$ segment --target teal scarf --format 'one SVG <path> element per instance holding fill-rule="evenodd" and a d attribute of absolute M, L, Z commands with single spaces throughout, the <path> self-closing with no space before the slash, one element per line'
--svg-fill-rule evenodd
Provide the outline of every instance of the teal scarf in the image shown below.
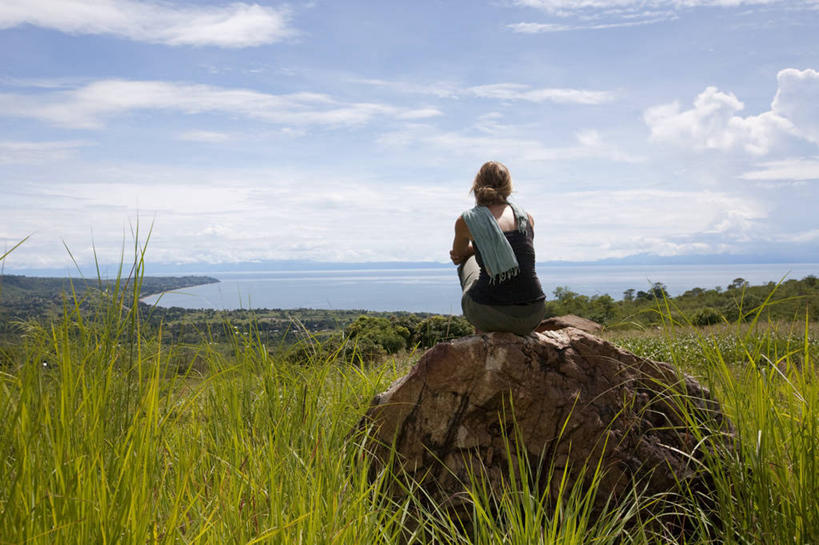
<path fill-rule="evenodd" d="M 517 275 L 519 271 L 519 265 L 511 245 L 504 235 L 490 210 L 484 206 L 476 206 L 462 214 L 476 245 L 480 252 L 483 263 L 490 277 L 490 283 L 502 282 Z M 518 231 L 525 233 L 528 227 L 528 217 L 525 211 L 513 203 L 509 203 L 514 213 Z"/>

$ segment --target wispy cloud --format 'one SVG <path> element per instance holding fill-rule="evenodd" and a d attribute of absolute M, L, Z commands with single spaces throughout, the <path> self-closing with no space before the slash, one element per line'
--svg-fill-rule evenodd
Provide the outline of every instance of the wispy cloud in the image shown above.
<path fill-rule="evenodd" d="M 377 79 L 353 79 L 354 82 L 390 89 L 402 93 L 428 95 L 444 98 L 457 99 L 465 97 L 471 97 L 509 101 L 524 101 L 536 103 L 544 102 L 586 104 L 601 104 L 615 100 L 616 96 L 612 91 L 571 88 L 534 87 L 527 84 L 508 82 L 504 82 L 472 86 L 463 86 L 448 82 L 421 84 L 411 82 L 393 81 Z"/>
<path fill-rule="evenodd" d="M 17 94 L 0 94 L 0 116 L 33 118 L 61 126 L 90 129 L 102 127 L 109 118 L 131 111 L 144 110 L 172 111 L 190 115 L 209 112 L 230 114 L 276 124 L 305 125 L 351 125 L 362 124 L 377 116 L 390 116 L 403 119 L 429 118 L 441 114 L 438 110 L 431 108 L 411 109 L 376 103 L 347 103 L 338 101 L 327 95 L 307 92 L 276 95 L 245 89 L 235 89 L 196 84 L 187 84 L 156 81 L 101 80 L 73 90 L 25 95 Z"/>
<path fill-rule="evenodd" d="M 73 77 L 59 77 L 49 78 L 45 77 L 39 78 L 34 77 L 24 78 L 5 76 L 0 76 L 0 86 L 36 89 L 68 89 L 75 88 L 81 85 L 86 84 L 91 80 L 89 78 Z"/>
<path fill-rule="evenodd" d="M 231 135 L 223 132 L 202 130 L 191 130 L 179 134 L 178 139 L 186 141 L 210 143 L 220 143 L 228 141 L 232 139 Z"/>
<path fill-rule="evenodd" d="M 4 0 L 0 5 L 0 29 L 29 24 L 73 34 L 105 34 L 119 36 L 137 41 L 178 46 L 215 46 L 229 48 L 249 47 L 276 42 L 296 34 L 290 25 L 290 17 L 288 9 L 236 2 L 221 6 L 196 4 L 174 5 L 165 2 L 124 0 Z"/>
<path fill-rule="evenodd" d="M 743 173 L 738 177 L 749 180 L 778 180 L 789 181 L 812 180 L 819 180 L 819 157 L 811 158 L 792 158 L 783 160 L 764 162 L 756 165 L 756 169 Z"/>
<path fill-rule="evenodd" d="M 614 94 L 608 91 L 598 91 L 564 88 L 544 88 L 534 89 L 527 85 L 511 83 L 494 84 L 471 87 L 466 91 L 478 97 L 508 100 L 520 100 L 538 103 L 548 101 L 558 103 L 599 104 L 614 100 Z"/>
<path fill-rule="evenodd" d="M 432 107 L 422 107 L 424 108 L 408 109 L 396 113 L 396 117 L 400 119 L 411 120 L 432 118 L 442 115 L 442 113 L 439 109 Z"/>
<path fill-rule="evenodd" d="M 73 155 L 79 148 L 91 145 L 90 141 L 70 140 L 68 141 L 0 141 L 0 164 L 31 163 L 40 163 L 65 159 Z"/>
<path fill-rule="evenodd" d="M 677 9 L 703 7 L 737 7 L 762 6 L 780 4 L 790 5 L 807 4 L 816 4 L 816 0 L 804 0 L 797 2 L 790 0 L 517 0 L 513 3 L 519 6 L 535 8 L 554 15 L 565 16 L 579 12 L 593 10 L 598 12 L 602 10 L 625 15 L 633 13 L 631 12 L 661 9 Z"/>
<path fill-rule="evenodd" d="M 650 18 L 634 21 L 625 21 L 612 23 L 582 24 L 538 23 L 526 22 L 510 24 L 506 26 L 517 33 L 530 34 L 574 31 L 581 30 L 595 30 L 641 26 L 665 22 L 676 19 L 676 16 L 666 16 L 668 17 Z"/>
<path fill-rule="evenodd" d="M 802 231 L 794 233 L 789 233 L 775 237 L 776 241 L 788 243 L 808 243 L 816 241 L 819 241 L 819 229 L 811 229 L 813 230 Z"/>
<path fill-rule="evenodd" d="M 697 96 L 691 108 L 683 110 L 678 102 L 655 106 L 647 109 L 644 114 L 644 120 L 650 129 L 652 140 L 667 142 L 695 150 L 726 150 L 740 149 L 753 154 L 762 155 L 768 153 L 777 142 L 787 135 L 819 143 L 819 108 L 814 97 L 819 96 L 819 72 L 811 69 L 803 70 L 788 68 L 777 73 L 778 89 L 770 110 L 757 115 L 744 116 L 736 115 L 746 107 L 733 93 L 721 91 L 715 87 L 709 87 Z"/>
<path fill-rule="evenodd" d="M 599 30 L 656 24 L 676 20 L 683 11 L 698 8 L 748 8 L 778 6 L 794 9 L 814 9 L 819 7 L 819 0 L 630 0 L 516 0 L 514 4 L 521 7 L 534 8 L 553 18 L 571 22 L 523 22 L 506 25 L 514 32 L 530 34 L 575 31 Z"/>

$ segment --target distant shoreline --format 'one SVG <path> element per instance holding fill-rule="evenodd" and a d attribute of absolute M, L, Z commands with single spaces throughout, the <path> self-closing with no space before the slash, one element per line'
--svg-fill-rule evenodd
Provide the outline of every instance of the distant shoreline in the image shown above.
<path fill-rule="evenodd" d="M 208 276 L 221 273 L 334 271 L 384 270 L 391 269 L 444 269 L 453 268 L 452 263 L 441 261 L 383 261 L 361 262 L 330 262 L 303 260 L 271 260 L 249 262 L 172 264 L 166 263 L 146 264 L 146 276 L 156 277 L 181 276 Z M 725 254 L 680 256 L 661 256 L 646 254 L 639 254 L 620 258 L 608 258 L 591 261 L 573 261 L 561 260 L 537 261 L 537 268 L 635 266 L 744 265 L 819 265 L 819 255 L 810 256 L 730 255 Z M 77 268 L 28 268 L 10 269 L 7 265 L 5 274 L 45 277 L 62 277 L 77 276 Z M 96 269 L 89 265 L 81 269 L 81 273 L 90 278 L 97 278 Z"/>
<path fill-rule="evenodd" d="M 163 276 L 149 276 L 143 277 L 143 286 L 145 280 L 157 281 L 161 283 L 164 280 L 184 280 L 186 284 L 162 289 L 158 285 L 156 289 L 140 290 L 140 302 L 143 302 L 143 299 L 155 295 L 171 292 L 177 290 L 211 284 L 220 283 L 220 279 L 208 276 L 189 275 L 179 276 Z"/>
<path fill-rule="evenodd" d="M 377 312 L 398 311 L 459 314 L 461 294 L 454 266 L 411 268 L 290 271 L 232 271 L 211 273 L 223 282 L 217 284 L 164 293 L 160 302 L 155 296 L 144 299 L 144 303 L 166 307 L 227 310 L 246 308 L 291 309 L 305 308 L 324 309 L 364 309 Z M 589 297 L 608 295 L 618 301 L 628 291 L 649 290 L 654 283 L 661 283 L 673 297 L 691 289 L 724 289 L 739 278 L 753 285 L 764 285 L 785 279 L 799 279 L 809 276 L 819 276 L 819 264 L 808 264 L 704 265 L 676 265 L 538 266 L 538 274 L 544 291 L 550 299 L 558 288 Z"/>

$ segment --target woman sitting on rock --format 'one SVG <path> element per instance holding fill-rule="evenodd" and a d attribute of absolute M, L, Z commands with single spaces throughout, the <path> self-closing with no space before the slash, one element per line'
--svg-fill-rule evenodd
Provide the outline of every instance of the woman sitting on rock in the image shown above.
<path fill-rule="evenodd" d="M 533 218 L 518 206 L 507 201 L 512 189 L 511 177 L 508 170 L 502 163 L 491 161 L 482 166 L 475 178 L 471 191 L 475 196 L 477 206 L 462 213 L 455 222 L 455 235 L 450 256 L 454 264 L 458 265 L 458 273 L 463 291 L 462 308 L 464 316 L 480 332 L 500 331 L 526 335 L 533 331 L 545 315 L 545 297 L 535 271 L 535 254 L 533 244 Z"/>

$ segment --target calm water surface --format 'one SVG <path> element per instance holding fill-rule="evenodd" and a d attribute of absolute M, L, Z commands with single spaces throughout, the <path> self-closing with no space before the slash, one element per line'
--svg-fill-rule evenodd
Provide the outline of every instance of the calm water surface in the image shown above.
<path fill-rule="evenodd" d="M 319 271 L 291 271 L 206 273 L 219 279 L 220 283 L 187 288 L 144 298 L 146 303 L 167 307 L 231 309 L 246 308 L 278 308 L 363 309 L 377 311 L 392 311 L 431 312 L 447 314 L 460 314 L 460 290 L 454 266 L 440 268 Z M 537 272 L 548 297 L 557 286 L 564 286 L 585 296 L 608 294 L 619 300 L 626 289 L 646 290 L 655 282 L 663 282 L 673 296 L 695 287 L 712 288 L 716 286 L 724 287 L 739 276 L 756 285 L 784 278 L 800 279 L 810 274 L 819 276 L 819 264 L 766 264 L 755 265 L 577 266 L 538 266 Z"/>

